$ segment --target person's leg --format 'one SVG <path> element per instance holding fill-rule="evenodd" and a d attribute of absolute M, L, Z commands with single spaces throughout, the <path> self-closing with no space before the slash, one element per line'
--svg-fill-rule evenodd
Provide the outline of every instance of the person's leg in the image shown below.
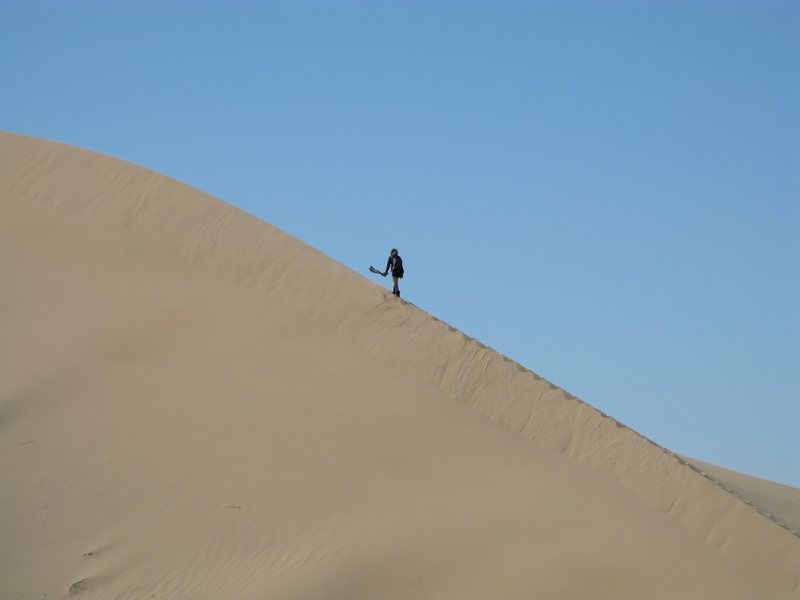
<path fill-rule="evenodd" d="M 397 276 L 393 276 L 393 294 L 399 296 L 399 293 L 398 278 Z"/>

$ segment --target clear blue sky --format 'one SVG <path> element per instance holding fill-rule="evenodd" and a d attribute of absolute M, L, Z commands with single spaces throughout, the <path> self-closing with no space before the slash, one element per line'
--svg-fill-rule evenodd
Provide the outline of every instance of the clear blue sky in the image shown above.
<path fill-rule="evenodd" d="M 396 245 L 406 262 L 403 296 L 675 451 L 800 487 L 800 3 L 793 1 L 533 1 L 141 2 L 0 0 L 0 129 L 71 143 L 130 160 L 185 181 L 254 213 L 365 275 Z"/>

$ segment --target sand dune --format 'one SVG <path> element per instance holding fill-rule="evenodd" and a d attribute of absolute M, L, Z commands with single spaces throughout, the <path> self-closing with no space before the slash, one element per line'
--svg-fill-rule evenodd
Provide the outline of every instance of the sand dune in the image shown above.
<path fill-rule="evenodd" d="M 0 263 L 4 282 L 0 310 L 0 598 L 378 599 L 503 599 L 529 598 L 767 599 L 800 598 L 800 538 L 793 490 L 771 495 L 766 486 L 722 473 L 660 447 L 531 372 L 268 224 L 195 189 L 137 166 L 72 147 L 4 133 L 0 137 Z"/>
<path fill-rule="evenodd" d="M 688 457 L 682 457 L 700 472 L 731 493 L 737 495 L 746 503 L 751 504 L 765 516 L 777 522 L 791 531 L 800 531 L 800 489 L 795 488 L 740 473 Z"/>

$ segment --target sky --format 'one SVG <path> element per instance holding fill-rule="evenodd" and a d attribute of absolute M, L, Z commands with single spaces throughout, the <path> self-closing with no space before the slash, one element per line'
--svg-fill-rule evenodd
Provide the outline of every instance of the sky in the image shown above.
<path fill-rule="evenodd" d="M 538 1 L 468 0 L 219 2 L 173 1 L 0 0 L 0 129 L 60 141 L 126 159 L 200 188 L 276 225 L 383 286 L 388 281 L 367 272 L 370 264 L 383 268 L 389 249 L 396 246 L 404 260 L 403 297 L 552 381 L 658 443 L 680 453 L 800 488 L 800 2 L 771 0 Z"/>

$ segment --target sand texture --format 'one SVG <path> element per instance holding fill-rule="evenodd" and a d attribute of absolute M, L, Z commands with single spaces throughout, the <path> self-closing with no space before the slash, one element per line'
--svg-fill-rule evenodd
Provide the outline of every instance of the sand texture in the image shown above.
<path fill-rule="evenodd" d="M 800 543 L 795 490 L 718 472 L 662 448 L 528 370 L 385 290 L 280 230 L 200 191 L 132 164 L 68 146 L 11 134 L 0 136 L 0 599 L 330 599 L 634 599 L 800 599 Z"/>
<path fill-rule="evenodd" d="M 710 464 L 693 458 L 685 457 L 686 461 L 715 482 L 731 493 L 740 497 L 743 502 L 751 504 L 765 516 L 773 520 L 792 531 L 800 531 L 800 489 L 765 480 Z"/>

